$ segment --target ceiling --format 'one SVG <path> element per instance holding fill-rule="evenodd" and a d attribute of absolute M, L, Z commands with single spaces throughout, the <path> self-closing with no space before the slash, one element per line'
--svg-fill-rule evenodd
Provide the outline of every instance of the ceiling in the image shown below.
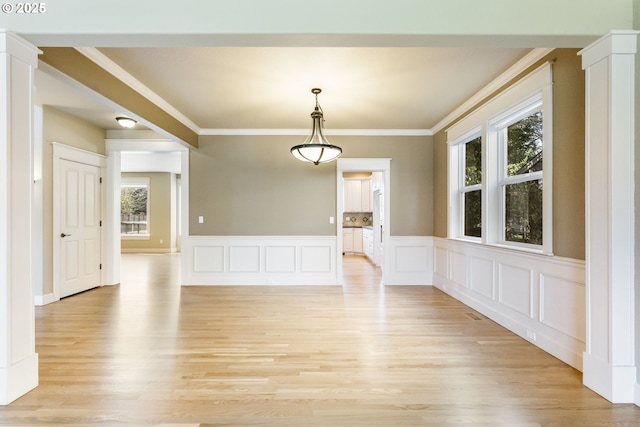
<path fill-rule="evenodd" d="M 315 101 L 310 89 L 317 87 L 323 89 L 318 99 L 324 111 L 325 129 L 355 129 L 424 130 L 432 128 L 448 114 L 528 53 L 530 49 L 509 48 L 359 47 L 194 47 L 128 48 L 100 48 L 98 52 L 123 69 L 171 107 L 189 127 L 202 134 L 225 130 L 268 129 L 304 129 L 310 126 L 310 115 Z M 71 84 L 45 66 L 36 73 L 36 103 L 55 107 L 105 129 L 119 129 L 114 117 L 128 113 L 76 84 Z"/>

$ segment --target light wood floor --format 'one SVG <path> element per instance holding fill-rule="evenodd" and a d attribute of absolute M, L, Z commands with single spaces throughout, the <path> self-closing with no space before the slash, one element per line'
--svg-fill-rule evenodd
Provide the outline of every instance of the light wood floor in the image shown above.
<path fill-rule="evenodd" d="M 633 405 L 612 405 L 582 385 L 580 373 L 432 287 L 379 287 L 380 273 L 361 257 L 345 257 L 346 287 L 178 287 L 179 255 L 127 255 L 123 257 L 123 278 L 120 286 L 100 288 L 36 309 L 36 340 L 40 361 L 40 387 L 0 410 L 0 425 L 75 425 L 294 426 L 435 426 L 463 424 L 473 426 L 640 426 L 640 408 Z"/>

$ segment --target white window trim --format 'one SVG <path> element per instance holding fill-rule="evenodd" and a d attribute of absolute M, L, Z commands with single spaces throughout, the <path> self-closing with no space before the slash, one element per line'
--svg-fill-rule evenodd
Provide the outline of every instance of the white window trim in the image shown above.
<path fill-rule="evenodd" d="M 470 186 L 464 185 L 465 181 L 465 156 L 466 144 L 470 141 L 478 137 L 482 137 L 482 127 L 476 127 L 468 132 L 452 143 L 451 149 L 453 154 L 450 159 L 456 163 L 455 168 L 456 170 L 455 177 L 452 176 L 450 191 L 452 191 L 451 199 L 452 210 L 455 214 L 450 216 L 450 236 L 454 235 L 473 242 L 482 243 L 482 237 L 467 236 L 464 233 L 465 220 L 464 215 L 464 193 L 476 190 L 484 190 L 484 178 L 481 183 Z M 481 142 L 484 144 L 484 137 Z"/>
<path fill-rule="evenodd" d="M 552 96 L 552 64 L 547 62 L 482 106 L 463 118 L 446 131 L 449 148 L 448 193 L 448 238 L 547 255 L 553 255 L 553 202 L 552 159 L 553 150 L 552 131 L 553 127 Z M 501 152 L 497 128 L 525 111 L 536 112 L 538 103 L 543 114 L 543 169 L 542 173 L 543 187 L 543 245 L 535 245 L 504 241 L 504 211 L 502 191 L 502 169 Z M 482 136 L 482 177 L 482 239 L 464 236 L 462 204 L 460 200 L 462 157 L 461 145 L 479 132 Z M 517 180 L 522 178 L 509 177 Z"/>
<path fill-rule="evenodd" d="M 151 236 L 151 220 L 150 222 L 151 214 L 150 210 L 151 202 L 151 198 L 150 177 L 122 177 L 121 179 L 120 188 L 125 185 L 138 186 L 143 186 L 143 185 L 147 187 L 147 234 L 141 235 L 120 234 L 121 240 L 150 240 Z"/>

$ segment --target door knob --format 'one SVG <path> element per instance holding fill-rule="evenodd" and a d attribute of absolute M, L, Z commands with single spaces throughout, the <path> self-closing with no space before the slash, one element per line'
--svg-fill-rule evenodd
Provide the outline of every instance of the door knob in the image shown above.
<path fill-rule="evenodd" d="M 60 236 L 62 238 L 69 236 L 72 236 L 69 234 L 61 233 Z"/>

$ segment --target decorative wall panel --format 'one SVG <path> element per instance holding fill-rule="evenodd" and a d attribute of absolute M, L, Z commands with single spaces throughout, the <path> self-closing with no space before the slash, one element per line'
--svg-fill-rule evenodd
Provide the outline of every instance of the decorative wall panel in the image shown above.
<path fill-rule="evenodd" d="M 260 246 L 232 246 L 229 247 L 230 255 L 229 257 L 230 261 L 229 272 L 247 272 L 258 273 L 260 270 Z"/>
<path fill-rule="evenodd" d="M 585 309 L 585 285 L 549 275 L 542 275 L 540 286 L 541 299 L 540 314 L 541 322 L 569 336 L 580 338 L 586 336 L 585 323 L 586 316 Z"/>
<path fill-rule="evenodd" d="M 499 302 L 504 305 L 526 316 L 532 317 L 531 299 L 532 271 L 530 270 L 503 264 L 499 264 L 499 283 L 498 288 Z"/>
<path fill-rule="evenodd" d="M 450 268 L 451 276 L 451 280 L 460 285 L 467 287 L 467 266 L 466 257 L 464 254 L 456 252 L 451 252 L 449 258 L 451 262 Z"/>
<path fill-rule="evenodd" d="M 266 259 L 265 272 L 295 272 L 296 266 L 296 246 L 266 246 Z"/>
<path fill-rule="evenodd" d="M 307 273 L 311 272 L 315 273 L 319 272 L 324 273 L 331 273 L 331 255 L 332 251 L 330 246 L 324 245 L 326 246 L 302 246 L 301 249 L 302 254 L 301 265 L 301 271 Z"/>
<path fill-rule="evenodd" d="M 494 285 L 495 281 L 494 274 L 494 262 L 492 261 L 477 257 L 471 257 L 471 271 L 475 274 L 472 274 L 469 281 L 471 290 L 491 300 L 495 298 L 495 294 Z"/>
<path fill-rule="evenodd" d="M 390 236 L 387 248 L 389 254 L 385 256 L 385 260 L 383 264 L 386 280 L 385 285 L 431 285 L 433 277 L 433 241 L 431 237 L 411 236 Z"/>
<path fill-rule="evenodd" d="M 193 247 L 193 269 L 192 271 L 201 273 L 212 272 L 220 272 L 224 271 L 224 246 L 210 246 L 202 245 Z"/>
<path fill-rule="evenodd" d="M 337 285 L 337 276 L 335 263 L 336 249 L 336 238 L 321 236 L 316 237 L 284 236 L 191 236 L 184 239 L 182 253 L 182 284 L 188 285 Z"/>

